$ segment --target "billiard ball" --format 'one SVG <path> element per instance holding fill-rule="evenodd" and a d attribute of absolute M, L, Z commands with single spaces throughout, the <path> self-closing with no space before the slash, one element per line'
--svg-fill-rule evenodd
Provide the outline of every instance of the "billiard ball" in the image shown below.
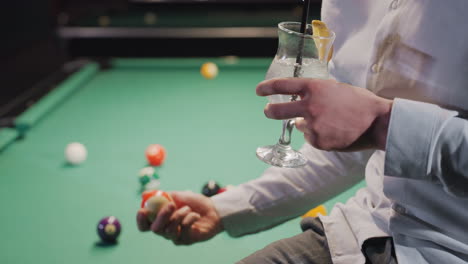
<path fill-rule="evenodd" d="M 160 209 L 165 205 L 169 203 L 173 202 L 173 200 L 171 196 L 166 192 L 159 190 L 152 190 L 150 191 L 145 191 L 142 195 L 141 209 L 142 208 L 146 208 L 148 211 L 147 217 L 150 222 L 153 222 L 157 215 Z"/>
<path fill-rule="evenodd" d="M 173 200 L 171 196 L 168 193 L 161 190 L 150 190 L 142 193 L 142 197 L 141 208 L 144 208 L 146 203 L 149 198 L 156 196 L 161 196 L 172 202 Z"/>
<path fill-rule="evenodd" d="M 102 27 L 106 27 L 110 25 L 111 21 L 110 17 L 108 16 L 99 16 L 98 19 L 98 25 Z"/>
<path fill-rule="evenodd" d="M 302 216 L 302 218 L 309 217 L 316 217 L 320 215 L 326 216 L 327 215 L 327 211 L 324 205 L 320 205 L 310 210 Z"/>
<path fill-rule="evenodd" d="M 218 190 L 217 194 L 223 193 L 224 192 L 228 190 L 224 187 L 222 187 Z"/>
<path fill-rule="evenodd" d="M 111 217 L 105 217 L 100 220 L 97 226 L 97 232 L 99 236 L 103 242 L 111 243 L 115 243 L 117 238 L 119 235 L 121 231 L 121 225 L 117 218 L 113 216 L 109 216 Z"/>
<path fill-rule="evenodd" d="M 143 175 L 139 175 L 139 182 L 140 182 L 142 186 L 144 186 L 148 183 L 150 182 L 151 178 L 151 177 L 145 174 Z"/>
<path fill-rule="evenodd" d="M 200 72 L 203 77 L 207 79 L 215 79 L 218 74 L 218 68 L 216 64 L 211 62 L 207 62 L 202 65 L 200 69 Z"/>
<path fill-rule="evenodd" d="M 220 188 L 219 184 L 212 180 L 211 180 L 203 186 L 202 190 L 202 194 L 208 197 L 210 197 L 216 195 L 220 189 Z"/>
<path fill-rule="evenodd" d="M 141 169 L 139 173 L 139 180 L 140 182 L 143 186 L 150 182 L 153 179 L 159 179 L 159 175 L 157 174 L 155 169 L 152 167 L 145 167 Z"/>
<path fill-rule="evenodd" d="M 147 148 L 145 152 L 148 163 L 153 166 L 160 166 L 164 161 L 166 154 L 165 150 L 161 145 L 157 144 L 152 144 L 147 147 Z"/>
<path fill-rule="evenodd" d="M 147 190 L 155 190 L 159 189 L 160 184 L 159 180 L 153 179 L 151 179 L 148 183 L 143 186 L 144 189 Z"/>
<path fill-rule="evenodd" d="M 226 185 L 228 186 L 222 187 L 220 188 L 217 193 L 218 194 L 222 193 L 229 190 L 230 189 L 231 189 L 235 186 L 231 185 Z"/>
<path fill-rule="evenodd" d="M 157 20 L 157 15 L 155 13 L 151 12 L 146 12 L 144 16 L 144 20 L 145 24 L 149 25 L 153 25 L 156 24 Z"/>
<path fill-rule="evenodd" d="M 233 65 L 238 63 L 239 62 L 239 58 L 238 56 L 234 56 L 230 55 L 228 56 L 224 56 L 223 58 L 225 63 L 228 64 Z"/>
<path fill-rule="evenodd" d="M 82 144 L 77 142 L 73 142 L 73 143 L 68 144 L 65 149 L 65 157 L 68 163 L 73 165 L 77 165 L 80 164 L 86 160 L 87 156 L 87 152 L 86 147 Z"/>

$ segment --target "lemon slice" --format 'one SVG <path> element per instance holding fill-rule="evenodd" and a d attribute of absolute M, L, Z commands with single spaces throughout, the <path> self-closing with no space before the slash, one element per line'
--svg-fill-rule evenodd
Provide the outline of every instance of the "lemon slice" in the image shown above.
<path fill-rule="evenodd" d="M 326 37 L 330 37 L 331 34 L 330 31 L 325 23 L 319 20 L 313 20 L 312 23 L 313 36 Z M 328 44 L 329 40 L 327 39 L 319 39 L 315 41 L 318 48 L 319 56 L 319 60 L 323 60 L 326 54 Z M 329 61 L 332 57 L 333 51 L 333 45 L 330 49 L 327 60 Z"/>
<path fill-rule="evenodd" d="M 320 215 L 326 216 L 327 215 L 327 211 L 324 205 L 320 205 L 310 210 L 302 216 L 302 218 L 309 217 L 316 217 Z"/>

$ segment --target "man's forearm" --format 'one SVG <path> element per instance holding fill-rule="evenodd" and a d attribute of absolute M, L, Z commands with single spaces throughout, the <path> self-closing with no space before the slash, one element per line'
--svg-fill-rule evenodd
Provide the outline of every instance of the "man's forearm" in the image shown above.
<path fill-rule="evenodd" d="M 299 215 L 327 200 L 363 179 L 365 166 L 373 151 L 353 152 L 342 153 L 321 151 L 306 144 L 300 151 L 308 158 L 309 162 L 305 167 L 298 169 L 270 168 L 259 178 L 239 186 L 227 192 L 211 197 L 222 219 L 225 230 L 232 236 L 238 236 L 266 229 Z"/>

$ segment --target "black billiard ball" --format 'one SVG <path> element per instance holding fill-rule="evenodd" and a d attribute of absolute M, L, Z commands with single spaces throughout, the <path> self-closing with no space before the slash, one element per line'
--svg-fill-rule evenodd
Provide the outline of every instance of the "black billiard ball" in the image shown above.
<path fill-rule="evenodd" d="M 117 238 L 119 235 L 121 231 L 121 227 L 120 223 L 116 217 L 112 216 L 108 217 L 106 217 L 100 220 L 97 226 L 97 232 L 99 236 L 103 242 L 114 243 L 115 243 Z"/>
<path fill-rule="evenodd" d="M 217 194 L 221 187 L 220 188 L 219 184 L 212 180 L 211 180 L 203 186 L 202 190 L 202 194 L 208 197 L 210 197 Z"/>

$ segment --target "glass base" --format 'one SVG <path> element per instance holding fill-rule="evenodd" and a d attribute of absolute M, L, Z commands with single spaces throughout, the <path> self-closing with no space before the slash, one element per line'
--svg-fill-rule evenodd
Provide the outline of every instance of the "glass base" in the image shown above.
<path fill-rule="evenodd" d="M 279 167 L 288 168 L 295 168 L 304 166 L 307 162 L 304 156 L 299 152 L 293 149 L 288 145 L 275 144 L 277 145 L 264 146 L 257 148 L 256 154 L 259 159 L 268 164 Z"/>

